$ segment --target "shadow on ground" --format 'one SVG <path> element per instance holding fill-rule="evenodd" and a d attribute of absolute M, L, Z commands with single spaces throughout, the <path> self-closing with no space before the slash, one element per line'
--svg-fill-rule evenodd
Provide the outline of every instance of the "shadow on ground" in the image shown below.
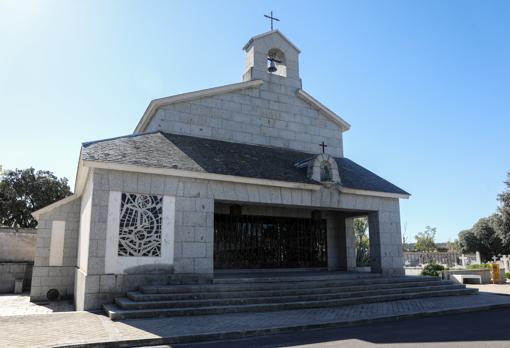
<path fill-rule="evenodd" d="M 67 301 L 37 302 L 39 303 L 30 302 L 30 297 L 28 292 L 23 294 L 0 294 L 0 316 L 26 315 L 41 314 L 46 314 L 60 312 L 67 312 L 75 310 L 72 301 Z"/>
<path fill-rule="evenodd" d="M 334 341 L 358 340 L 375 344 L 396 344 L 408 343 L 420 345 L 426 343 L 473 342 L 486 341 L 484 342 L 510 341 L 510 309 L 500 309 L 488 311 L 475 312 L 430 318 L 406 320 L 372 324 L 343 328 L 304 331 L 296 333 L 281 334 L 226 341 L 204 342 L 205 343 L 173 345 L 173 347 L 209 347 L 276 347 L 326 343 Z M 504 344 L 510 346 L 510 342 Z"/>

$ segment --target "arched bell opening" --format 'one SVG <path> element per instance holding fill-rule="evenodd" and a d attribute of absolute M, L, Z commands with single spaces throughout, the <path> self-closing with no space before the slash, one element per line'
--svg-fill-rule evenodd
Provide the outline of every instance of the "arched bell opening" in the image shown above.
<path fill-rule="evenodd" d="M 267 62 L 268 66 L 267 69 L 268 73 L 284 77 L 288 76 L 287 75 L 287 70 L 286 65 L 285 54 L 279 49 L 273 48 L 268 51 L 267 58 Z"/>

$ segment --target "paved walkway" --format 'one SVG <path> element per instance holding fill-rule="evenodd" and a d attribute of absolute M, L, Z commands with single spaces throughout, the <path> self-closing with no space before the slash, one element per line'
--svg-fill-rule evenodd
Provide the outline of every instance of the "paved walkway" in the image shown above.
<path fill-rule="evenodd" d="M 141 340 L 150 340 L 147 344 L 165 343 L 161 338 L 181 337 L 177 342 L 184 342 L 183 337 L 194 338 L 215 338 L 244 337 L 251 334 L 273 332 L 291 327 L 303 329 L 347 325 L 352 321 L 367 322 L 387 319 L 397 317 L 401 319 L 415 316 L 445 314 L 454 311 L 480 310 L 500 306 L 510 306 L 510 297 L 490 294 L 408 300 L 383 303 L 364 304 L 332 308 L 298 310 L 258 313 L 243 313 L 205 316 L 146 319 L 136 319 L 114 322 L 102 315 L 85 312 L 74 312 L 4 317 L 0 317 L 0 347 L 48 347 L 110 341 Z"/>
<path fill-rule="evenodd" d="M 63 312 L 74 311 L 74 307 L 72 303 L 68 301 L 64 301 L 41 303 L 36 304 L 30 301 L 29 294 L 20 295 L 6 294 L 0 294 L 0 317 L 5 316 L 21 315 L 44 314 L 59 312 Z"/>
<path fill-rule="evenodd" d="M 486 293 L 490 293 L 506 295 L 510 295 L 510 283 L 507 283 L 503 284 L 466 284 L 466 287 L 479 289 L 480 292 Z"/>

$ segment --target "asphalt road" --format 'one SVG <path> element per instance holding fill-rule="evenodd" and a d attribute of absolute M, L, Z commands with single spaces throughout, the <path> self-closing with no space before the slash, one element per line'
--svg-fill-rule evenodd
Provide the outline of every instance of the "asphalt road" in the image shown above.
<path fill-rule="evenodd" d="M 177 345 L 171 347 L 176 348 L 214 348 L 245 347 L 293 347 L 300 346 L 321 347 L 347 347 L 360 348 L 377 346 L 390 347 L 473 347 L 481 348 L 510 347 L 510 309 L 500 309 L 490 311 L 466 313 L 432 318 L 417 319 L 373 324 L 343 328 L 307 331 L 242 339 Z"/>

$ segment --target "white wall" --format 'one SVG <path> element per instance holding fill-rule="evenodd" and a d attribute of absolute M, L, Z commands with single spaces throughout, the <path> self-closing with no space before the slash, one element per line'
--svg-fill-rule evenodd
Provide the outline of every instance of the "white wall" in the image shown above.
<path fill-rule="evenodd" d="M 49 262 L 49 266 L 63 266 L 64 248 L 64 244 L 65 230 L 66 222 L 61 220 L 52 220 L 51 236 L 50 249 Z"/>
<path fill-rule="evenodd" d="M 85 189 L 82 196 L 81 204 L 79 241 L 78 256 L 78 266 L 81 271 L 86 274 L 88 269 L 88 258 L 90 238 L 91 212 L 92 214 L 92 194 L 93 188 L 92 173 L 90 173 L 87 182 Z"/>
<path fill-rule="evenodd" d="M 109 192 L 108 215 L 105 258 L 105 274 L 122 274 L 133 267 L 165 265 L 167 267 L 174 264 L 174 239 L 175 217 L 175 197 L 171 196 L 163 196 L 161 240 L 161 256 L 157 257 L 152 257 L 118 256 L 119 230 L 121 199 L 122 192 L 116 191 Z"/>

